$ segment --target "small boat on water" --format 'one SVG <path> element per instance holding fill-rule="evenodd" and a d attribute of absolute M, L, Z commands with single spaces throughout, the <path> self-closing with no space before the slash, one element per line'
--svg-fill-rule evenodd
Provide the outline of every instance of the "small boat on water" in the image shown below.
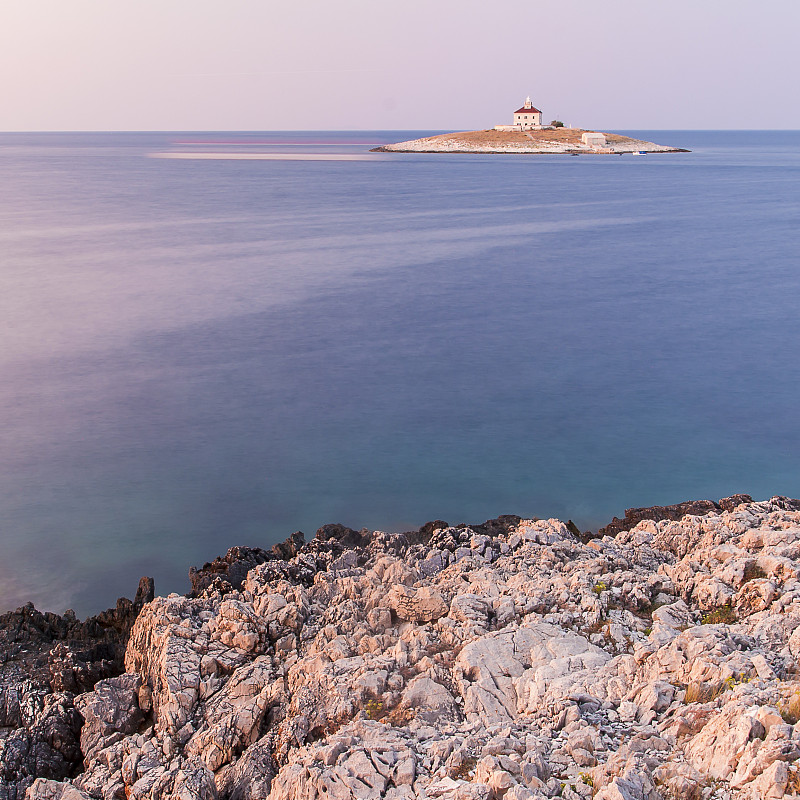
<path fill-rule="evenodd" d="M 637 155 L 642 156 L 647 154 L 647 152 L 645 151 L 633 151 L 632 155 Z"/>

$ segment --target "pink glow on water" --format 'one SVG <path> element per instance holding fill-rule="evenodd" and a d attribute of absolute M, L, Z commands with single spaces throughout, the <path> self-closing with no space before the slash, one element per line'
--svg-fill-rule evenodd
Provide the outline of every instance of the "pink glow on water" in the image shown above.
<path fill-rule="evenodd" d="M 379 143 L 369 139 L 346 138 L 348 139 L 325 140 L 321 139 L 279 139 L 257 140 L 221 139 L 217 140 L 181 140 L 172 142 L 173 145 L 180 146 L 208 145 L 217 146 L 329 146 L 352 145 L 375 145 Z"/>

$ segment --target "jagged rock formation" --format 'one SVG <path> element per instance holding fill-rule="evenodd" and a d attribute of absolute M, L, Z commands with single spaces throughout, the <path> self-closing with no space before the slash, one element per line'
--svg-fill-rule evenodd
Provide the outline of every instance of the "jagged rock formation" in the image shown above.
<path fill-rule="evenodd" d="M 724 498 L 718 503 L 709 500 L 689 501 L 668 506 L 660 506 L 626 509 L 623 520 L 615 517 L 609 524 L 599 529 L 597 536 L 601 538 L 606 535 L 614 535 L 620 531 L 629 530 L 643 520 L 659 521 L 664 520 L 678 520 L 687 515 L 702 516 L 723 510 L 731 511 L 741 504 L 753 502 L 749 495 L 739 494 L 728 498 Z"/>
<path fill-rule="evenodd" d="M 507 518 L 476 528 L 431 525 L 411 536 L 325 526 L 309 544 L 265 555 L 235 587 L 224 567 L 250 558 L 248 553 L 229 553 L 195 597 L 157 597 L 143 608 L 130 632 L 123 674 L 99 682 L 89 692 L 52 694 L 49 702 L 72 726 L 47 740 L 84 756 L 83 772 L 58 776 L 44 772 L 26 792 L 30 800 L 79 800 L 84 798 L 280 800 L 411 798 L 538 800 L 548 797 L 630 800 L 800 797 L 800 627 L 800 503 L 777 497 L 767 502 L 728 502 L 702 516 L 640 521 L 629 530 L 583 542 L 562 521 Z M 29 709 L 44 726 L 46 704 L 5 702 L 0 704 L 13 728 Z M 0 740 L 5 797 L 22 796 L 7 778 L 9 743 L 18 728 Z"/>
<path fill-rule="evenodd" d="M 304 536 L 302 532 L 296 532 L 281 543 L 275 545 L 269 551 L 260 548 L 238 547 L 230 548 L 225 555 L 205 564 L 198 570 L 193 567 L 189 570 L 191 589 L 190 596 L 198 596 L 211 587 L 222 592 L 240 588 L 250 569 L 269 560 L 287 560 L 295 557 L 304 543 Z"/>
<path fill-rule="evenodd" d="M 116 607 L 81 622 L 70 611 L 62 615 L 39 612 L 30 604 L 0 617 L 0 779 L 0 800 L 15 800 L 22 797 L 36 778 L 59 780 L 76 776 L 83 765 L 81 728 L 86 729 L 77 703 L 102 680 L 119 674 L 124 668 L 124 657 L 129 633 L 139 612 L 155 596 L 152 578 L 142 578 L 135 599 L 119 598 Z"/>
<path fill-rule="evenodd" d="M 0 616 L 0 688 L 25 679 L 51 687 L 56 691 L 86 691 L 102 678 L 118 673 L 122 665 L 129 632 L 141 608 L 155 597 L 153 579 L 145 577 L 140 580 L 135 599 L 120 598 L 115 607 L 83 621 L 78 620 L 73 611 L 67 611 L 63 616 L 49 612 L 39 612 L 30 603 L 16 610 Z"/>

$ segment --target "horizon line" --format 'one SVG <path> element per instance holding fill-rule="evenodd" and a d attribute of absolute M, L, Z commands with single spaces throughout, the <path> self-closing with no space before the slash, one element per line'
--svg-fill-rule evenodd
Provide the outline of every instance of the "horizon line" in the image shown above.
<path fill-rule="evenodd" d="M 416 127 L 412 128 L 328 128 L 324 129 L 306 128 L 181 128 L 101 129 L 97 128 L 41 129 L 36 130 L 24 129 L 0 130 L 0 134 L 54 134 L 77 133 L 167 133 L 171 134 L 180 133 L 351 133 L 402 132 L 406 131 L 413 132 L 425 131 L 434 132 L 465 132 L 469 130 L 491 130 L 482 128 L 472 129 L 459 128 L 451 129 Z M 719 132 L 800 132 L 800 128 L 652 128 L 622 127 L 620 128 L 607 128 L 611 131 Z M 580 128 L 584 130 L 595 130 L 598 126 L 594 128 Z"/>

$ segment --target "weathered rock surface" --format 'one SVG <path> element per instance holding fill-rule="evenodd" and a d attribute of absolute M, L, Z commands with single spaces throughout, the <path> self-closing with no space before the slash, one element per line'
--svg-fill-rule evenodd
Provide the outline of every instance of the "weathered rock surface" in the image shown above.
<path fill-rule="evenodd" d="M 741 497 L 677 519 L 644 517 L 628 529 L 584 541 L 562 521 L 507 518 L 471 528 L 437 523 L 408 535 L 325 526 L 310 543 L 270 552 L 237 578 L 220 563 L 194 597 L 158 597 L 144 606 L 129 635 L 123 674 L 107 678 L 78 694 L 33 686 L 0 696 L 2 797 L 41 800 L 117 799 L 294 800 L 405 798 L 539 800 L 552 797 L 650 800 L 800 797 L 800 506 L 784 497 L 756 503 Z M 238 552 L 223 564 L 247 563 L 248 553 Z"/>
<path fill-rule="evenodd" d="M 83 621 L 78 620 L 73 611 L 67 611 L 63 616 L 49 612 L 39 612 L 30 604 L 0 616 L 0 688 L 27 680 L 49 686 L 56 691 L 82 692 L 88 690 L 99 680 L 119 673 L 124 657 L 128 634 L 141 608 L 155 596 L 152 578 L 141 578 L 134 601 L 120 597 L 115 607 Z"/>
<path fill-rule="evenodd" d="M 748 495 L 740 494 L 722 500 L 718 503 L 708 500 L 688 501 L 668 506 L 658 506 L 626 509 L 623 520 L 616 517 L 608 524 L 598 531 L 599 538 L 605 535 L 614 535 L 624 530 L 629 530 L 644 520 L 660 521 L 665 520 L 679 520 L 687 515 L 702 516 L 724 510 L 732 512 L 739 504 L 752 502 L 752 498 Z"/>
<path fill-rule="evenodd" d="M 93 689 L 98 683 L 121 672 L 129 632 L 141 608 L 153 599 L 154 589 L 152 579 L 142 578 L 134 601 L 122 597 L 114 608 L 81 622 L 70 611 L 62 615 L 38 612 L 31 604 L 0 616 L 0 782 L 0 799 L 23 798 L 28 787 L 38 778 L 56 782 L 76 776 L 83 764 L 82 737 L 83 716 L 74 703 L 75 695 Z M 59 785 L 43 785 L 42 792 L 63 792 Z M 73 788 L 65 797 L 75 797 Z"/>

